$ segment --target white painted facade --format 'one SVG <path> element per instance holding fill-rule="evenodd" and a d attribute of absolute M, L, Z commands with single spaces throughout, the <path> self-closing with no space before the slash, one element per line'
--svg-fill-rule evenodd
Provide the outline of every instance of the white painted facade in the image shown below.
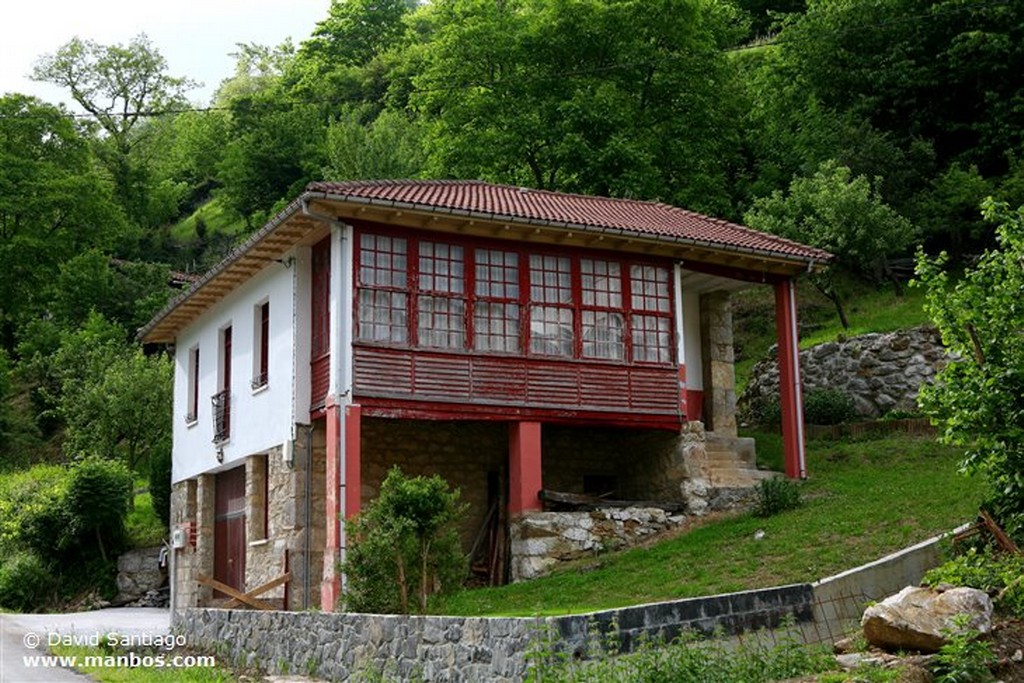
<path fill-rule="evenodd" d="M 172 482 L 176 483 L 202 473 L 226 469 L 241 464 L 246 456 L 263 452 L 293 440 L 296 422 L 308 424 L 310 396 L 309 350 L 310 310 L 309 273 L 309 248 L 297 248 L 279 262 L 270 263 L 195 320 L 177 336 L 175 351 Z M 212 398 L 221 388 L 223 329 L 232 327 L 230 406 L 230 436 L 224 443 L 215 444 Z M 269 301 L 268 368 L 266 385 L 253 389 L 252 380 L 259 372 L 259 306 Z M 198 397 L 194 421 L 187 420 L 190 406 L 190 362 L 195 348 L 199 348 Z"/>

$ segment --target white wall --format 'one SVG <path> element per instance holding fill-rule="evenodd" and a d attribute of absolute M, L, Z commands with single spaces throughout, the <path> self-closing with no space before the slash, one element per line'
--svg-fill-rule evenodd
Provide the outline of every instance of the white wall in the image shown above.
<path fill-rule="evenodd" d="M 173 483 L 205 472 L 240 464 L 246 455 L 262 452 L 291 439 L 297 414 L 308 420 L 308 388 L 303 412 L 295 412 L 295 373 L 293 319 L 305 317 L 295 308 L 303 293 L 295 291 L 294 284 L 299 278 L 295 267 L 287 268 L 282 263 L 271 263 L 180 332 L 176 342 L 173 429 Z M 218 371 L 220 352 L 220 330 L 230 324 L 232 328 L 230 439 L 223 444 L 223 465 L 217 461 L 218 447 L 213 444 L 213 415 L 211 397 L 218 392 Z M 250 383 L 253 378 L 256 306 L 267 299 L 270 304 L 268 381 L 265 387 L 253 391 Z M 189 352 L 197 343 L 200 349 L 198 406 L 196 422 L 187 425 Z M 304 368 L 308 376 L 308 340 Z"/>
<path fill-rule="evenodd" d="M 687 368 L 687 388 L 691 390 L 703 390 L 703 363 L 701 347 L 700 327 L 700 312 L 699 293 L 692 291 L 684 290 L 682 298 L 683 316 L 683 332 L 685 340 L 685 357 L 684 361 Z"/>

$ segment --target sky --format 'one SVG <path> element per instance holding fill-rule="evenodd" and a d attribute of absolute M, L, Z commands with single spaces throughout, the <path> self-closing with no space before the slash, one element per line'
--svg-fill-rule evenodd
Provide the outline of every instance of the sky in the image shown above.
<path fill-rule="evenodd" d="M 222 80 L 233 74 L 235 60 L 229 56 L 238 43 L 280 44 L 288 36 L 297 45 L 310 35 L 316 23 L 327 16 L 331 0 L 75 0 L 7 0 L 0 9 L 0 94 L 18 92 L 32 95 L 51 103 L 64 102 L 73 111 L 82 111 L 62 88 L 32 81 L 28 77 L 37 59 L 44 54 L 52 53 L 75 36 L 103 44 L 125 44 L 143 32 L 168 62 L 168 75 L 188 78 L 204 84 L 188 94 L 196 105 L 206 105 Z"/>

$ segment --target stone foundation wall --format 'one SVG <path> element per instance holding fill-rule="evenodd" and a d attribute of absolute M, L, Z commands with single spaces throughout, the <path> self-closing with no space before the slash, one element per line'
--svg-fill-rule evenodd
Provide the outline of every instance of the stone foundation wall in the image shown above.
<path fill-rule="evenodd" d="M 949 361 L 937 330 L 928 326 L 914 329 L 881 334 L 876 333 L 859 336 L 847 340 L 825 343 L 800 352 L 801 379 L 804 393 L 818 389 L 838 389 L 853 397 L 857 414 L 865 418 L 876 418 L 894 410 L 917 411 L 917 394 L 922 384 L 932 382 L 935 374 Z M 760 399 L 777 400 L 779 376 L 777 358 L 777 347 L 773 347 L 769 357 L 757 363 L 752 370 L 752 378 L 741 400 L 741 404 L 749 404 Z"/>
<path fill-rule="evenodd" d="M 362 422 L 362 487 L 361 498 L 364 506 L 377 497 L 380 486 L 391 467 L 397 465 L 409 476 L 430 476 L 436 474 L 460 490 L 462 502 L 469 505 L 459 534 L 465 548 L 469 548 L 485 520 L 490 504 L 488 493 L 488 474 L 507 472 L 508 448 L 508 433 L 505 423 L 494 422 L 402 420 L 365 417 Z"/>
<path fill-rule="evenodd" d="M 562 652 L 569 657 L 586 657 L 594 638 L 601 643 L 617 640 L 622 651 L 627 652 L 642 640 L 659 637 L 669 641 L 688 631 L 709 636 L 716 631 L 729 635 L 777 626 L 790 618 L 799 624 L 813 619 L 813 590 L 806 584 L 652 604 L 587 614 L 544 618 L 489 618 L 276 612 L 204 609 L 191 609 L 173 626 L 193 646 L 245 666 L 259 666 L 272 673 L 303 673 L 334 681 L 349 680 L 361 673 L 383 673 L 386 680 L 521 681 L 528 675 L 531 648 L 541 647 Z"/>
<path fill-rule="evenodd" d="M 559 563 L 594 555 L 600 552 L 631 547 L 657 533 L 682 525 L 686 519 L 685 515 L 670 515 L 660 508 L 604 508 L 587 512 L 530 512 L 510 522 L 511 555 L 512 559 L 511 574 L 513 582 L 543 576 Z"/>
<path fill-rule="evenodd" d="M 309 465 L 306 426 L 299 425 L 291 462 L 285 461 L 282 446 L 246 458 L 246 589 L 250 590 L 290 571 L 292 578 L 290 582 L 261 595 L 260 599 L 277 606 L 298 609 L 318 605 L 325 530 L 325 473 L 324 432 L 322 421 L 312 432 L 312 457 L 310 474 L 309 557 L 309 591 L 306 593 L 306 469 Z M 212 589 L 197 583 L 199 574 L 214 575 L 214 520 L 215 474 L 206 474 L 173 485 L 171 499 L 171 527 L 194 524 L 196 543 L 175 551 L 174 606 L 178 609 L 208 604 L 212 599 Z"/>

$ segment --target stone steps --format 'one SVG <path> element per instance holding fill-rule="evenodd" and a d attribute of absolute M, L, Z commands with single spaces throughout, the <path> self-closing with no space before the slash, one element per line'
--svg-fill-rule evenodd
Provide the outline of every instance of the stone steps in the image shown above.
<path fill-rule="evenodd" d="M 773 477 L 775 473 L 758 470 L 756 466 L 756 453 L 753 439 L 725 436 L 708 433 L 706 437 L 706 471 L 710 484 L 717 488 L 752 488 L 765 479 Z"/>

